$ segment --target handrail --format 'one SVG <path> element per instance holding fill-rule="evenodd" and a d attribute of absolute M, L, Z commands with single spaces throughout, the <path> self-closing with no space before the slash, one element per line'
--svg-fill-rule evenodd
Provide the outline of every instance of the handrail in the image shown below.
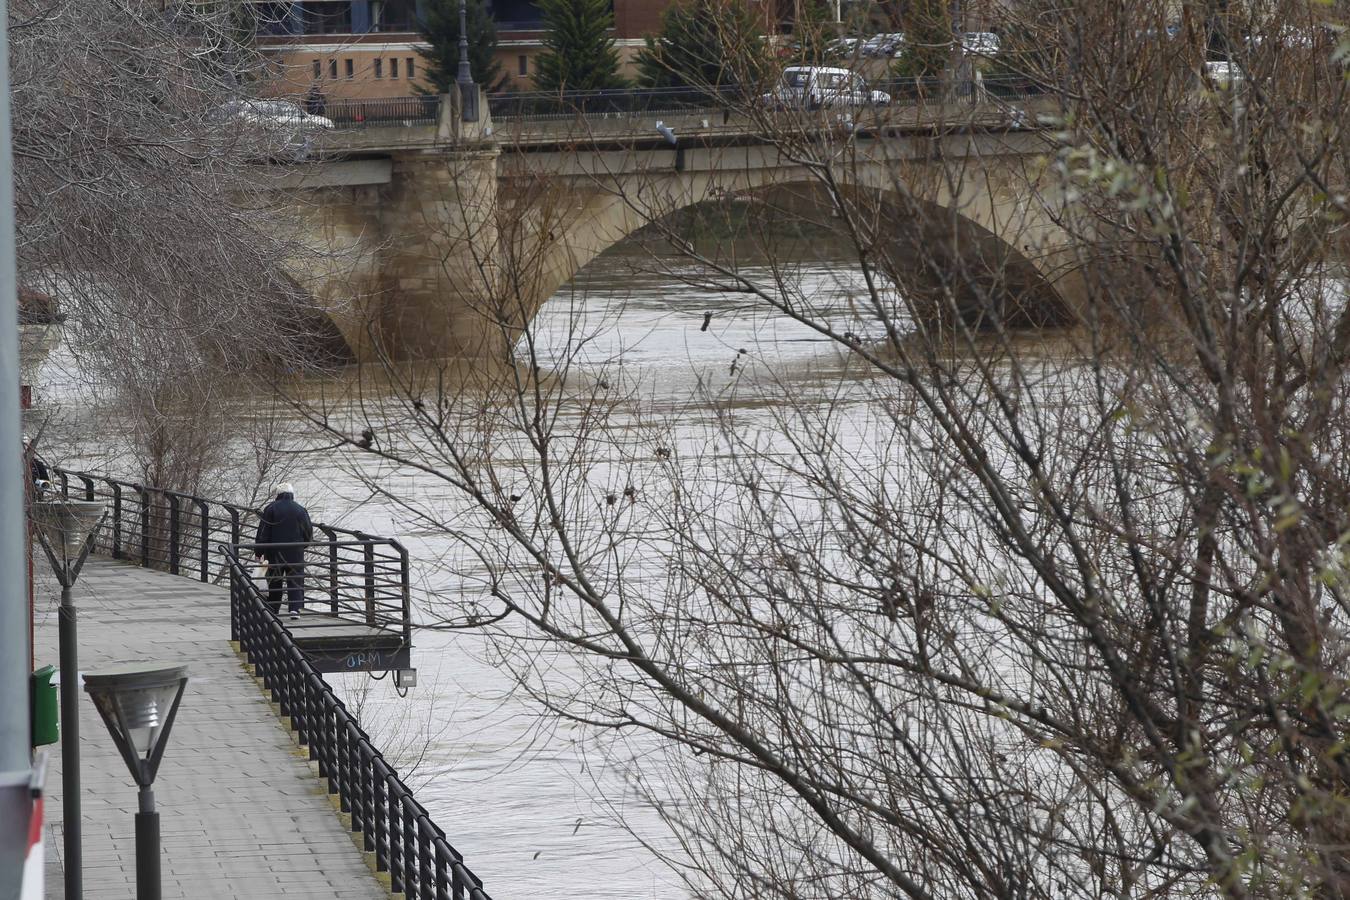
<path fill-rule="evenodd" d="M 316 576 L 306 572 L 306 580 L 316 579 L 328 595 L 330 615 L 383 631 L 400 630 L 404 646 L 411 646 L 411 613 L 408 553 L 400 543 L 391 539 L 366 537 L 360 540 L 275 543 L 242 543 L 229 546 L 225 554 L 243 562 L 245 557 L 261 556 L 263 551 L 302 548 L 327 571 Z M 294 632 L 302 632 L 307 628 L 329 627 L 327 623 L 306 624 L 302 622 L 288 626 Z"/>
<path fill-rule="evenodd" d="M 225 570 L 213 573 L 209 556 L 212 544 L 241 544 L 246 528 L 252 536 L 260 511 L 179 491 L 144 486 L 100 475 L 53 466 L 48 468 L 61 498 L 106 501 L 108 508 L 108 519 L 95 537 L 94 552 L 208 582 L 223 575 Z M 315 530 L 325 535 L 329 542 L 375 540 L 384 542 L 397 549 L 406 569 L 407 554 L 397 541 L 373 537 L 356 530 L 316 523 Z M 342 562 L 335 555 L 322 564 L 328 569 L 334 569 Z"/>
<path fill-rule="evenodd" d="M 301 650 L 251 578 L 238 546 L 220 545 L 229 574 L 232 625 L 242 650 L 294 731 L 328 785 L 328 792 L 338 796 L 340 810 L 350 815 L 352 833 L 361 835 L 363 848 L 374 855 L 377 871 L 390 873 L 391 891 L 416 900 L 491 900 L 481 883 L 412 793 Z"/>

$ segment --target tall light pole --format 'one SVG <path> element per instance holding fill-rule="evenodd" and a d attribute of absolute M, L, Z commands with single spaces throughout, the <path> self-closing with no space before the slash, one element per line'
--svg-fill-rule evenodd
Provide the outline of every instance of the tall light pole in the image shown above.
<path fill-rule="evenodd" d="M 93 536 L 106 512 L 102 502 L 58 500 L 33 502 L 30 506 L 30 515 L 41 543 L 61 586 L 61 599 L 58 616 L 60 679 L 60 706 L 62 758 L 62 787 L 64 846 L 64 880 L 66 900 L 79 900 L 82 896 L 82 866 L 78 707 L 79 676 L 77 654 L 76 612 L 72 597 L 72 588 L 93 545 Z"/>
<path fill-rule="evenodd" d="M 478 101 L 478 89 L 473 80 L 468 52 L 467 21 L 467 0 L 459 0 L 459 28 L 457 84 L 460 93 L 461 107 L 461 119 L 465 122 L 477 122 L 479 118 Z"/>

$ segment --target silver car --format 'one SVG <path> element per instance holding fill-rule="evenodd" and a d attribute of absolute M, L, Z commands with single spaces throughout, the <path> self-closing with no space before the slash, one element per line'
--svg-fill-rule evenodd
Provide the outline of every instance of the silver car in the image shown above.
<path fill-rule="evenodd" d="M 891 97 L 888 93 L 870 89 L 862 77 L 842 67 L 788 67 L 773 90 L 761 98 L 768 107 L 780 109 L 795 108 L 816 109 L 826 107 L 844 107 L 851 108 L 890 105 Z"/>

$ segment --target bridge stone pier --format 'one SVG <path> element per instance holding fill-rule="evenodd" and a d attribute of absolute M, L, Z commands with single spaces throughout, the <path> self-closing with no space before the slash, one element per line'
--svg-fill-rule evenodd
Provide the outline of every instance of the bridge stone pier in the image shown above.
<path fill-rule="evenodd" d="M 759 138 L 753 123 L 708 125 L 707 118 L 677 128 L 680 144 L 672 147 L 644 123 L 623 134 L 540 129 L 527 139 L 490 125 L 384 128 L 330 136 L 316 159 L 287 174 L 287 201 L 300 211 L 306 242 L 321 252 L 295 272 L 333 321 L 357 358 L 474 356 L 496 352 L 519 333 L 546 300 L 598 254 L 643 227 L 691 205 L 819 182 L 808 165 L 782 145 Z M 836 126 L 812 139 L 817 158 L 825 148 L 851 156 L 839 202 L 858 205 L 894 226 L 893 257 L 922 247 L 965 275 L 946 284 L 988 282 L 989 290 L 1007 298 L 1003 318 L 1032 325 L 1071 317 L 1081 293 L 1081 277 L 1056 216 L 1062 202 L 1046 174 L 1047 138 L 1038 131 L 994 127 L 970 127 L 968 114 L 965 128 L 944 130 L 931 123 L 894 124 L 851 137 Z M 458 119 L 448 102 L 441 122 Z"/>

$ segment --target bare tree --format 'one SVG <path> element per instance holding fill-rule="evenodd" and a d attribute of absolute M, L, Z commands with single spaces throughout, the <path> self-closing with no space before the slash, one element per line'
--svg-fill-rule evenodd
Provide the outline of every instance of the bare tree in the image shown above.
<path fill-rule="evenodd" d="M 286 271 L 316 254 L 296 239 L 295 217 L 271 189 L 279 167 L 264 164 L 290 155 L 274 134 L 243 127 L 228 105 L 265 84 L 263 61 L 250 47 L 250 2 L 171 4 L 133 0 L 58 1 L 10 4 L 19 278 L 26 289 L 55 299 L 65 319 L 64 336 L 92 384 L 117 393 L 126 413 L 136 418 L 142 474 L 162 486 L 194 491 L 214 461 L 204 452 L 228 434 L 216 409 L 227 397 L 229 376 L 269 370 L 279 359 L 300 365 L 316 319 L 304 289 Z"/>
<path fill-rule="evenodd" d="M 1339 246 L 1350 214 L 1345 9 L 1284 0 L 1183 17 L 1169 38 L 1173 4 L 1091 1 L 1057 9 L 1031 2 L 1007 12 L 1043 128 L 1044 150 L 1025 168 L 1022 198 L 1061 236 L 1052 252 L 1014 232 L 993 243 L 978 227 L 970 188 L 984 162 L 955 152 L 921 162 L 888 158 L 883 182 L 874 175 L 887 117 L 844 123 L 838 115 L 739 110 L 807 179 L 758 192 L 748 220 L 771 264 L 754 270 L 683 235 L 655 179 L 597 180 L 681 257 L 668 273 L 796 321 L 832 342 L 840 357 L 819 391 L 745 359 L 737 379 L 709 383 L 704 431 L 648 405 L 619 368 L 586 362 L 588 335 L 580 325 L 560 352 L 529 325 L 544 262 L 521 235 L 566 226 L 569 204 L 531 200 L 543 222 L 508 213 L 494 225 L 500 244 L 478 269 L 483 308 L 511 356 L 469 385 L 436 371 L 394 367 L 350 401 L 308 410 L 316 426 L 462 497 L 462 506 L 374 481 L 418 522 L 455 540 L 454 587 L 442 597 L 445 623 L 487 628 L 520 685 L 554 713 L 612 732 L 656 736 L 665 754 L 631 764 L 684 848 L 674 863 L 700 897 L 1350 896 L 1347 736 L 1347 497 L 1345 388 L 1350 318 Z M 844 236 L 859 298 L 850 306 L 819 295 L 779 248 L 786 221 Z M 987 103 L 963 111 L 943 103 L 939 114 L 952 129 L 990 129 Z"/>

